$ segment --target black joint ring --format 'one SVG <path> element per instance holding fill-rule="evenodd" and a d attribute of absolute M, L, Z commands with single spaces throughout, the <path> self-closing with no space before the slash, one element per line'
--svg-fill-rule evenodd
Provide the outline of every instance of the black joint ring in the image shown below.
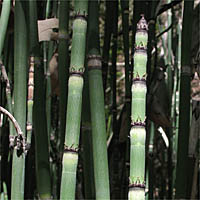
<path fill-rule="evenodd" d="M 84 68 L 79 68 L 77 71 L 75 67 L 71 67 L 70 70 L 70 75 L 73 76 L 71 75 L 75 76 L 79 76 L 82 77 L 84 73 Z"/>
<path fill-rule="evenodd" d="M 134 190 L 135 189 L 145 189 L 145 185 L 143 182 L 142 184 L 138 183 L 134 183 L 132 184 L 131 184 L 128 186 L 129 188 Z"/>
<path fill-rule="evenodd" d="M 147 54 L 147 47 L 145 46 L 136 46 L 135 49 L 135 53 L 140 53 Z"/>
<path fill-rule="evenodd" d="M 81 19 L 87 21 L 88 17 L 88 15 L 86 14 L 81 14 L 78 12 L 77 12 L 74 17 L 74 21 L 76 19 Z"/>
<path fill-rule="evenodd" d="M 140 121 L 135 121 L 137 122 L 132 122 L 131 125 L 133 127 L 139 128 L 147 126 L 146 125 L 145 120 L 144 122 Z"/>
<path fill-rule="evenodd" d="M 135 78 L 133 78 L 133 84 L 136 83 L 142 82 L 140 83 L 146 86 L 146 78 L 142 77 L 143 78 L 137 77 Z"/>
<path fill-rule="evenodd" d="M 70 72 L 70 76 L 76 76 L 83 77 L 84 72 L 76 71 L 72 71 L 74 72 Z"/>
<path fill-rule="evenodd" d="M 79 148 L 73 148 L 73 144 L 71 147 L 69 147 L 65 145 L 64 146 L 64 153 L 70 152 L 73 153 L 78 154 Z"/>

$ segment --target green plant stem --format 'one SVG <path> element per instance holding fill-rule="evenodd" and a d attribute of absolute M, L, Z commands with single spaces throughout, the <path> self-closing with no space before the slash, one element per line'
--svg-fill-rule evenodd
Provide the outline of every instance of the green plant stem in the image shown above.
<path fill-rule="evenodd" d="M 26 108 L 27 86 L 26 88 L 27 82 L 27 33 L 24 12 L 21 1 L 15 1 L 15 16 L 14 31 L 15 29 L 14 36 L 15 40 L 14 49 L 14 101 L 14 116 L 18 122 L 21 128 L 23 133 L 25 133 L 26 125 Z M 16 154 L 16 149 L 13 153 L 12 176 L 11 195 L 11 199 L 24 199 L 24 178 L 25 160 L 24 155 L 18 157 Z"/>
<path fill-rule="evenodd" d="M 101 67 L 101 62 L 99 54 L 100 49 L 99 38 L 99 30 L 98 25 L 99 25 L 98 21 L 99 17 L 99 6 L 97 1 L 90 1 L 89 12 L 88 42 L 88 68 L 89 84 L 90 106 L 91 113 L 92 131 L 93 156 L 94 164 L 94 173 L 95 183 L 96 199 L 110 199 L 109 183 L 108 170 L 108 160 L 107 156 L 106 135 L 105 115 L 104 106 L 104 100 L 103 87 Z"/>
<path fill-rule="evenodd" d="M 49 156 L 49 152 L 47 132 L 47 127 L 46 116 L 45 105 L 44 74 L 43 67 L 40 62 L 39 53 L 38 49 L 40 49 L 37 35 L 37 6 L 35 1 L 30 0 L 29 3 L 30 27 L 30 48 L 31 54 L 34 58 L 34 93 L 33 102 L 34 100 L 33 109 L 33 121 L 34 129 L 35 143 L 36 165 L 36 174 L 37 190 L 39 194 L 40 199 L 51 199 L 51 182 L 50 175 Z"/>
<path fill-rule="evenodd" d="M 105 7 L 106 7 L 106 11 L 105 15 L 106 15 L 104 35 L 105 40 L 104 38 L 103 52 L 102 57 L 103 61 L 102 64 L 102 68 L 103 82 L 104 94 L 105 94 L 107 83 L 108 66 L 109 58 L 110 44 L 111 40 L 112 28 L 112 15 L 111 11 L 112 7 L 112 1 L 106 0 Z"/>
<path fill-rule="evenodd" d="M 191 58 L 190 53 L 192 34 L 191 30 L 192 26 L 192 16 L 194 1 L 192 0 L 190 1 L 184 1 L 183 25 L 182 34 L 181 68 L 180 91 L 180 102 L 179 106 L 180 114 L 179 121 L 178 144 L 177 162 L 176 179 L 176 196 L 175 194 L 176 199 L 182 198 L 186 198 L 187 184 L 187 178 L 188 149 L 189 132 L 190 122 L 190 114 L 189 116 L 190 110 L 190 70 Z"/>
<path fill-rule="evenodd" d="M 73 24 L 72 48 L 71 53 L 71 57 L 70 70 L 71 74 L 69 78 L 68 85 L 68 96 L 67 109 L 66 126 L 65 145 L 63 157 L 63 167 L 61 183 L 61 199 L 75 199 L 76 174 L 77 167 L 78 161 L 78 155 L 77 151 L 79 146 L 80 124 L 81 117 L 82 97 L 83 83 L 83 79 L 82 74 L 84 70 L 85 51 L 86 41 L 87 22 L 85 17 L 79 17 L 79 15 L 87 15 L 88 11 L 88 0 L 80 0 L 82 1 L 77 0 L 75 3 L 75 18 Z"/>
<path fill-rule="evenodd" d="M 82 117 L 82 136 L 83 156 L 83 168 L 84 184 L 85 198 L 88 199 L 95 199 L 95 192 L 94 173 L 94 164 L 93 160 L 92 141 L 92 135 L 91 118 L 90 103 L 90 99 L 88 99 L 89 95 L 89 87 L 88 72 L 88 68 L 86 68 L 84 76 L 84 80 L 83 97 Z"/>
<path fill-rule="evenodd" d="M 1 11 L 0 24 L 0 28 L 1 26 L 0 31 L 0 57 L 1 57 L 4 44 L 5 36 L 6 36 L 6 32 L 8 24 L 9 17 L 11 8 L 11 0 L 4 0 L 3 2 L 3 6 Z"/>
<path fill-rule="evenodd" d="M 145 146 L 146 132 L 145 127 L 146 93 L 146 81 L 145 77 L 146 75 L 147 53 L 147 42 L 148 38 L 147 29 L 147 23 L 143 16 L 142 19 L 138 22 L 137 27 L 135 42 L 134 65 L 134 69 L 132 89 L 132 104 L 131 113 L 132 127 L 130 131 L 130 141 L 131 139 L 130 146 L 130 175 L 129 179 L 130 181 L 128 198 L 132 200 L 133 199 L 145 199 Z"/>
<path fill-rule="evenodd" d="M 69 33 L 68 27 L 69 23 L 69 2 L 70 1 L 66 0 L 60 2 L 59 13 L 59 38 L 58 57 L 59 83 L 60 92 L 59 109 L 60 129 L 60 137 L 59 135 L 60 142 L 60 146 L 61 152 L 63 151 L 65 135 L 66 117 L 67 97 L 67 82 L 69 74 L 68 75 L 69 55 L 68 49 L 69 43 L 68 45 Z"/>

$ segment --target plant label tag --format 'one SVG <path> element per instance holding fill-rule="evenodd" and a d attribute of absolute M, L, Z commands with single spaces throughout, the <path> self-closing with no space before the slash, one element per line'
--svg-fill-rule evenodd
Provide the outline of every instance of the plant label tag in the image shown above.
<path fill-rule="evenodd" d="M 39 20 L 38 21 L 38 30 L 39 42 L 44 41 L 49 41 L 53 38 L 51 37 L 56 33 L 52 31 L 54 30 L 52 29 L 58 28 L 59 24 L 59 20 L 56 18 L 49 18 L 51 19 Z"/>

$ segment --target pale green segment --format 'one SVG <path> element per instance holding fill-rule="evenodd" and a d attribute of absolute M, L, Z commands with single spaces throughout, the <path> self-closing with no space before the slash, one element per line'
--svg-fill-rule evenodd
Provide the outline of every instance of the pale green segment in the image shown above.
<path fill-rule="evenodd" d="M 134 79 L 138 74 L 140 78 L 144 75 L 146 74 L 146 70 L 147 58 L 147 54 L 143 52 L 138 52 L 136 51 L 134 55 Z"/>
<path fill-rule="evenodd" d="M 145 190 L 143 189 L 139 189 L 135 190 L 129 190 L 128 197 L 129 200 L 144 200 L 145 198 Z"/>
<path fill-rule="evenodd" d="M 79 76 L 70 76 L 69 80 L 68 99 L 67 110 L 68 108 L 67 115 L 67 122 L 66 129 L 65 144 L 69 147 L 71 147 L 73 144 L 73 148 L 79 147 L 78 146 L 79 142 L 80 128 L 81 114 L 82 98 L 83 82 L 83 78 Z"/>
<path fill-rule="evenodd" d="M 78 161 L 78 154 L 69 152 L 65 152 L 63 156 L 63 167 L 62 172 L 61 189 L 61 193 L 60 199 L 64 200 L 69 199 L 75 199 L 75 195 L 76 179 L 76 173 Z"/>
<path fill-rule="evenodd" d="M 74 10 L 80 14 L 83 15 L 87 15 L 88 11 L 88 4 L 87 0 L 75 0 L 74 3 Z"/>
<path fill-rule="evenodd" d="M 2 53 L 2 52 L 4 44 L 5 36 L 6 36 L 6 32 L 8 24 L 9 17 L 11 4 L 11 0 L 4 0 L 3 2 L 3 6 L 1 10 L 0 25 L 1 29 L 0 27 L 0 58 Z"/>
<path fill-rule="evenodd" d="M 148 39 L 148 35 L 147 32 L 138 32 L 137 31 L 136 36 L 135 42 L 136 46 L 140 46 L 142 42 L 143 46 L 147 46 Z"/>
<path fill-rule="evenodd" d="M 130 183 L 134 183 L 138 180 L 140 180 L 141 185 L 144 181 L 145 167 L 145 146 L 146 132 L 145 127 L 132 127 L 131 131 L 130 132 L 131 147 L 130 158 Z"/>
<path fill-rule="evenodd" d="M 21 1 L 15 1 L 15 18 L 14 27 L 15 31 L 14 36 L 14 116 L 19 124 L 23 133 L 25 133 L 26 127 L 26 109 L 27 105 L 26 101 L 27 93 L 27 40 L 27 34 L 25 18 L 23 9 Z M 16 200 L 20 199 L 24 199 L 24 175 L 25 163 L 25 159 L 24 155 L 17 157 L 15 149 L 13 155 L 12 172 L 11 195 L 11 199 Z"/>
<path fill-rule="evenodd" d="M 146 100 L 146 85 L 138 81 L 139 82 L 134 82 L 132 86 L 132 106 L 131 110 L 132 112 L 131 117 L 133 122 L 134 122 L 138 119 L 140 119 L 143 123 L 145 120 Z"/>
<path fill-rule="evenodd" d="M 71 59 L 70 68 L 74 68 L 76 70 L 83 69 L 84 67 L 84 61 L 83 63 L 85 56 L 85 42 L 82 42 L 86 39 L 85 38 L 87 27 L 87 23 L 85 20 L 81 19 L 76 19 L 73 24 L 73 35 L 72 42 Z"/>
<path fill-rule="evenodd" d="M 106 130 L 105 117 L 103 92 L 102 75 L 101 71 L 96 69 L 97 70 L 90 70 L 89 73 L 89 83 L 90 95 L 91 109 L 92 131 L 93 150 L 94 160 L 94 169 L 95 183 L 96 195 L 96 199 L 100 200 L 101 199 L 110 199 L 109 183 L 108 166 L 107 150 L 106 141 Z"/>

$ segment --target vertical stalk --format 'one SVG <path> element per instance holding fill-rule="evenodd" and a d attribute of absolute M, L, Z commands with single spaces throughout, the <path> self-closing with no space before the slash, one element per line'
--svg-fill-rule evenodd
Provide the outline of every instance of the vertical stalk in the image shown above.
<path fill-rule="evenodd" d="M 103 87 L 101 67 L 102 66 L 100 54 L 99 33 L 99 6 L 97 1 L 90 1 L 89 12 L 89 18 L 88 39 L 89 43 L 88 44 L 88 68 L 89 84 L 90 106 L 91 113 L 92 131 L 93 156 L 94 164 L 94 173 L 95 183 L 96 199 L 110 199 L 108 167 L 107 149 L 106 142 L 106 126 L 105 121 L 104 100 Z"/>
<path fill-rule="evenodd" d="M 173 79 L 173 74 L 172 55 L 172 51 L 173 53 L 172 44 L 172 30 L 171 28 L 168 32 L 167 39 L 167 47 L 168 51 L 167 58 L 168 61 L 167 74 L 168 79 L 167 80 L 168 93 L 169 97 L 169 111 L 168 111 L 171 117 L 172 119 L 173 117 L 173 110 L 174 104 L 172 100 L 173 92 L 173 86 L 174 88 Z M 166 131 L 168 136 L 169 143 L 168 154 L 168 194 L 167 198 L 170 199 L 172 198 L 172 178 L 173 174 L 172 169 L 172 158 L 173 144 L 172 146 L 173 141 L 172 138 L 173 140 L 172 133 L 173 135 L 172 128 L 168 128 Z M 168 27 L 171 25 L 172 21 L 172 13 L 171 9 L 169 10 L 168 11 Z M 170 1 L 172 0 L 168 0 L 168 3 L 172 2 Z"/>
<path fill-rule="evenodd" d="M 75 199 L 76 174 L 78 159 L 79 136 L 80 132 L 81 109 L 82 105 L 83 77 L 85 54 L 87 23 L 86 19 L 88 11 L 88 0 L 75 0 L 75 18 L 73 24 L 72 48 L 71 52 L 70 75 L 68 83 L 68 94 L 67 111 L 65 144 L 63 158 L 63 167 L 61 183 L 61 199 Z"/>
<path fill-rule="evenodd" d="M 14 100 L 14 116 L 18 122 L 21 128 L 23 133 L 25 133 L 26 125 L 26 107 L 27 87 L 26 89 L 27 81 L 27 32 L 24 12 L 21 1 L 15 1 L 15 9 L 14 38 L 15 39 L 14 44 Z M 24 199 L 24 170 L 25 160 L 24 155 L 17 157 L 15 149 L 13 155 L 12 174 L 11 199 Z"/>
<path fill-rule="evenodd" d="M 132 88 L 132 106 L 131 113 L 132 127 L 130 131 L 130 138 L 131 142 L 130 153 L 130 181 L 128 198 L 132 200 L 133 199 L 145 199 L 145 178 L 144 180 L 145 174 L 145 140 L 146 136 L 145 123 L 146 114 L 145 116 L 146 104 L 146 75 L 147 53 L 147 42 L 148 38 L 147 29 L 148 29 L 146 20 L 144 19 L 144 15 L 137 24 L 137 28 L 135 42 L 134 65 L 133 81 Z"/>
<path fill-rule="evenodd" d="M 27 142 L 30 146 L 31 142 L 32 128 L 32 122 L 33 124 L 32 119 L 33 103 L 34 87 L 34 58 L 32 55 L 30 58 L 29 76 L 28 83 L 28 93 L 27 110 L 27 128 L 26 126 L 27 132 Z"/>
<path fill-rule="evenodd" d="M 88 199 L 95 199 L 95 192 L 94 173 L 94 164 L 93 160 L 92 143 L 92 133 L 91 120 L 90 101 L 88 100 L 89 94 L 89 87 L 88 72 L 88 68 L 86 68 L 84 76 L 84 80 L 83 97 L 82 117 L 82 137 L 83 157 L 83 168 L 84 184 L 85 198 Z"/>
<path fill-rule="evenodd" d="M 154 154 L 153 150 L 154 146 L 154 134 L 155 132 L 154 123 L 151 122 L 150 134 L 148 151 L 148 166 L 147 164 L 148 168 L 148 185 L 149 183 L 148 190 L 148 197 L 149 199 L 153 199 L 154 185 L 155 180 L 154 177 Z"/>
<path fill-rule="evenodd" d="M 177 159 L 177 151 L 178 137 L 178 133 L 179 115 L 179 100 L 180 82 L 180 78 L 181 60 L 181 28 L 179 22 L 177 26 L 178 37 L 178 41 L 177 56 L 177 60 L 176 77 L 176 92 L 174 96 L 175 107 L 174 108 L 175 117 L 174 122 L 175 131 L 173 138 L 173 158 L 174 158 L 173 162 L 174 166 L 173 173 L 173 182 L 172 180 L 173 193 L 172 197 L 174 198 L 175 192 L 175 183 L 176 177 Z"/>
<path fill-rule="evenodd" d="M 176 194 L 175 196 L 177 199 L 182 198 L 186 198 L 187 184 L 187 172 L 188 152 L 189 129 L 190 125 L 190 114 L 189 116 L 190 110 L 190 79 L 191 71 L 190 73 L 191 55 L 191 50 L 190 52 L 191 47 L 192 31 L 191 33 L 192 25 L 191 20 L 192 22 L 193 9 L 194 1 L 192 0 L 190 1 L 184 1 L 183 25 L 182 34 L 182 40 L 181 63 L 181 68 L 180 91 L 180 102 L 179 106 L 180 114 L 179 121 L 178 144 L 177 162 L 176 181 Z"/>
<path fill-rule="evenodd" d="M 10 13 L 11 1 L 12 0 L 4 0 L 3 2 L 3 6 L 1 11 L 0 24 L 0 28 L 1 26 L 0 31 L 0 58 L 1 56 L 4 44 L 4 42 L 6 34 L 7 27 Z"/>
<path fill-rule="evenodd" d="M 39 55 L 39 44 L 37 36 L 37 8 L 36 1 L 29 0 L 30 30 L 30 49 L 32 58 L 34 61 L 33 66 L 34 64 L 34 94 L 33 101 L 34 99 L 33 110 L 33 121 L 34 129 L 35 143 L 36 165 L 36 174 L 37 190 L 39 194 L 40 199 L 51 199 L 51 184 L 50 175 L 49 156 L 49 152 L 47 132 L 47 125 L 45 107 L 45 101 L 44 76 L 43 65 L 41 65 Z"/>
<path fill-rule="evenodd" d="M 69 32 L 68 28 L 69 24 L 69 1 L 67 0 L 61 0 L 59 6 L 59 36 L 58 57 L 58 71 L 59 87 L 59 91 L 63 91 L 59 93 L 59 119 L 60 123 L 58 141 L 58 147 L 60 151 L 60 154 L 59 159 L 61 159 L 63 154 L 64 143 L 65 137 L 66 117 L 67 99 L 67 83 L 69 74 L 68 70 L 69 66 L 69 54 L 68 50 L 69 46 Z M 59 168 L 59 177 L 58 181 L 60 178 L 62 170 L 61 171 L 62 165 L 60 161 Z"/>
<path fill-rule="evenodd" d="M 107 82 L 108 66 L 109 58 L 109 54 L 111 38 L 112 30 L 112 11 L 111 13 L 112 6 L 112 2 L 108 0 L 106 0 L 106 6 L 105 4 L 106 9 L 105 20 L 104 37 L 103 53 L 102 56 L 103 61 L 102 64 L 102 71 L 103 81 L 104 95 L 105 93 Z"/>
<path fill-rule="evenodd" d="M 130 123 L 130 118 L 129 116 L 132 114 L 130 113 L 131 107 L 130 103 L 131 99 L 131 86 L 129 72 L 129 0 L 121 0 L 122 17 L 122 21 L 123 37 L 124 52 L 125 60 L 125 93 L 126 111 L 128 116 L 129 125 Z M 130 130 L 130 126 L 128 129 L 128 133 Z M 126 137 L 128 135 L 127 133 Z"/>
<path fill-rule="evenodd" d="M 66 85 L 68 78 L 68 71 L 69 55 L 68 48 L 69 44 L 68 43 L 69 35 L 68 31 L 69 17 L 69 2 L 68 0 L 60 1 L 59 12 L 59 38 L 58 57 L 59 83 L 60 92 L 59 108 L 60 128 L 60 145 L 61 153 L 63 150 L 64 141 L 65 135 L 66 117 L 67 97 L 67 85 Z"/>

